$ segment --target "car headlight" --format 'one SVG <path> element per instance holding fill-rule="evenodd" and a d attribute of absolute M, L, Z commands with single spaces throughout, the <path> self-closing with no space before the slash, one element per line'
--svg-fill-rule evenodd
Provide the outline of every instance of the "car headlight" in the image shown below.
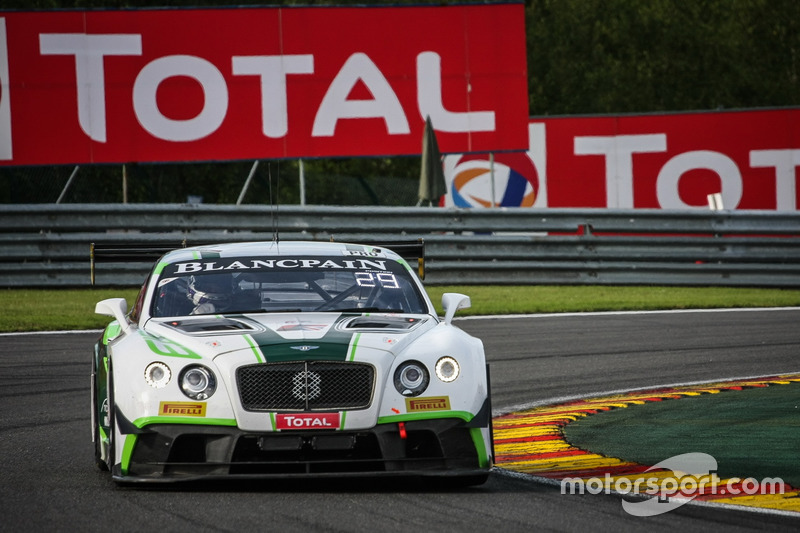
<path fill-rule="evenodd" d="M 435 367 L 435 371 L 438 378 L 442 381 L 448 383 L 456 380 L 460 373 L 460 366 L 454 358 L 446 355 L 438 360 Z"/>
<path fill-rule="evenodd" d="M 202 366 L 196 365 L 185 367 L 181 373 L 179 382 L 181 389 L 185 395 L 194 400 L 204 400 L 212 396 L 216 389 L 216 379 L 213 373 L 208 369 Z"/>
<path fill-rule="evenodd" d="M 163 388 L 168 384 L 171 378 L 171 370 L 167 365 L 161 362 L 151 362 L 146 368 L 144 372 L 144 377 L 147 384 L 154 388 Z"/>
<path fill-rule="evenodd" d="M 394 384 L 399 393 L 404 396 L 411 397 L 421 395 L 426 389 L 429 382 L 429 373 L 422 363 L 415 361 L 407 361 L 399 366 L 395 372 L 394 377 Z"/>

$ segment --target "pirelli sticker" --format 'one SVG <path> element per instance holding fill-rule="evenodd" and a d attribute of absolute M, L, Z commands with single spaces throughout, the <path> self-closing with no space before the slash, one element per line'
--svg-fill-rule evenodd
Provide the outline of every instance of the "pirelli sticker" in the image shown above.
<path fill-rule="evenodd" d="M 430 397 L 408 398 L 405 399 L 407 412 L 435 411 L 450 410 L 449 396 L 442 396 L 440 397 Z"/>
<path fill-rule="evenodd" d="M 160 402 L 159 411 L 159 416 L 202 417 L 206 416 L 206 402 Z"/>

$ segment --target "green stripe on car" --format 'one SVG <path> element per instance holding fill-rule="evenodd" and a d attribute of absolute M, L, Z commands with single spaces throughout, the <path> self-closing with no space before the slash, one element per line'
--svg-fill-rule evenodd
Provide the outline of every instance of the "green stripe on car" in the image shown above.
<path fill-rule="evenodd" d="M 243 337 L 250 347 L 252 351 L 256 358 L 257 362 L 262 363 L 266 361 L 261 351 L 257 342 L 253 339 L 251 335 L 245 334 Z"/>
<path fill-rule="evenodd" d="M 145 342 L 152 352 L 161 356 L 187 358 L 192 359 L 201 359 L 202 357 L 192 350 L 176 342 L 170 340 L 145 333 L 141 330 L 137 330 L 143 338 Z"/>
<path fill-rule="evenodd" d="M 354 338 L 357 334 L 350 332 L 341 331 L 333 326 L 320 338 L 288 339 L 271 330 L 252 334 L 251 336 L 257 345 L 260 352 L 268 363 L 284 362 L 301 360 L 310 361 L 346 361 L 350 355 L 350 361 L 355 352 Z"/>

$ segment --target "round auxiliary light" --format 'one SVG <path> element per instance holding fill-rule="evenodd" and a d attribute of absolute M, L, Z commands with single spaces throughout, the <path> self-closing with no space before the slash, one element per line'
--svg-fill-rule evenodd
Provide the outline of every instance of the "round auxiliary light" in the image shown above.
<path fill-rule="evenodd" d="M 145 368 L 144 376 L 146 383 L 153 388 L 163 388 L 168 384 L 171 378 L 171 370 L 167 365 L 161 362 L 152 362 Z"/>
<path fill-rule="evenodd" d="M 442 381 L 448 383 L 456 380 L 460 373 L 460 366 L 454 358 L 449 356 L 446 356 L 439 359 L 436 364 L 435 369 L 437 377 Z"/>
<path fill-rule="evenodd" d="M 394 384 L 399 393 L 404 396 L 411 397 L 417 396 L 426 390 L 429 382 L 429 375 L 427 370 L 423 364 L 416 361 L 407 361 L 398 367 L 394 375 Z"/>
<path fill-rule="evenodd" d="M 193 365 L 185 368 L 181 373 L 180 378 L 180 386 L 183 393 L 188 397 L 194 400 L 204 400 L 210 397 L 216 391 L 216 379 L 213 373 L 208 369 L 199 365 Z"/>

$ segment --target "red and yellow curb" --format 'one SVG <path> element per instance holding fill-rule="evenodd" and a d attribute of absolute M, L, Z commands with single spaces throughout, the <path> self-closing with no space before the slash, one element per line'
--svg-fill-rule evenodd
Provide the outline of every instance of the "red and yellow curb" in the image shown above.
<path fill-rule="evenodd" d="M 693 396 L 800 382 L 800 374 L 788 374 L 762 378 L 750 379 L 631 392 L 597 398 L 585 399 L 508 414 L 494 419 L 495 464 L 501 468 L 556 480 L 571 479 L 601 479 L 609 490 L 621 485 L 633 486 L 651 466 L 605 456 L 572 446 L 564 437 L 564 426 L 583 417 L 617 408 Z M 800 512 L 800 489 L 785 485 L 782 494 L 746 494 L 741 489 L 742 479 L 719 479 L 713 490 L 701 489 L 694 492 L 694 499 L 730 504 Z M 677 475 L 671 471 L 661 469 L 647 472 L 647 478 L 673 478 Z M 726 487 L 739 494 L 733 496 L 726 490 L 717 490 L 717 487 Z M 642 489 L 641 494 L 654 494 Z"/>

